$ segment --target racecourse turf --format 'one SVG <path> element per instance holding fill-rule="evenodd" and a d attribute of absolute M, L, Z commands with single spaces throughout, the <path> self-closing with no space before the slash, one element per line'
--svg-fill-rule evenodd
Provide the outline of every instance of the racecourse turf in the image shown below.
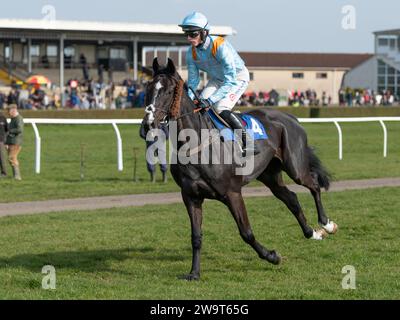
<path fill-rule="evenodd" d="M 20 157 L 23 181 L 15 182 L 10 178 L 0 179 L 0 202 L 11 202 L 125 194 L 179 191 L 171 176 L 167 184 L 160 183 L 161 176 L 158 169 L 157 184 L 151 184 L 146 169 L 144 141 L 138 136 L 138 125 L 120 125 L 123 142 L 124 172 L 117 171 L 117 150 L 115 133 L 111 125 L 38 125 L 42 140 L 41 175 L 34 174 L 35 145 L 32 127 L 26 124 L 23 148 Z M 310 144 L 316 147 L 316 152 L 326 166 L 333 174 L 335 180 L 376 178 L 381 177 L 400 177 L 400 122 L 386 122 L 388 129 L 388 157 L 383 159 L 383 130 L 378 122 L 371 123 L 341 123 L 343 131 L 343 161 L 338 160 L 338 135 L 334 124 L 304 124 L 309 137 Z M 134 148 L 137 148 L 137 182 L 133 182 Z M 83 179 L 81 179 L 81 145 L 84 145 L 84 156 Z"/>
<path fill-rule="evenodd" d="M 189 271 L 191 262 L 190 227 L 184 204 L 92 211 L 69 212 L 30 216 L 9 217 L 0 219 L 0 240 L 1 244 L 0 261 L 0 299 L 400 299 L 400 280 L 398 276 L 400 261 L 399 218 L 400 188 L 383 188 L 368 190 L 325 193 L 323 198 L 327 213 L 339 226 L 338 233 L 322 241 L 306 240 L 293 216 L 280 201 L 274 198 L 253 198 L 246 201 L 250 219 L 257 239 L 268 248 L 275 249 L 284 257 L 281 265 L 275 266 L 259 259 L 256 253 L 241 240 L 235 224 L 228 211 L 223 205 L 215 202 L 207 202 L 204 207 L 202 265 L 202 276 L 200 282 L 189 282 L 178 280 L 179 276 Z M 52 290 L 43 290 L 41 268 L 46 265 L 54 266 L 56 274 L 56 288 Z M 310 224 L 316 228 L 317 217 L 311 195 L 299 194 L 300 199 Z M 342 289 L 342 282 L 346 274 L 342 273 L 342 268 L 349 265 L 356 270 L 355 289 Z"/>

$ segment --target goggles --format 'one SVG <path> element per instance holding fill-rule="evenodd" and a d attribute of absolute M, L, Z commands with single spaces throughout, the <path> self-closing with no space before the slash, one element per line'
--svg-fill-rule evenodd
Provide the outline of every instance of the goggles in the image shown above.
<path fill-rule="evenodd" d="M 200 35 L 200 31 L 185 31 L 184 33 L 186 37 L 195 38 L 199 36 Z"/>

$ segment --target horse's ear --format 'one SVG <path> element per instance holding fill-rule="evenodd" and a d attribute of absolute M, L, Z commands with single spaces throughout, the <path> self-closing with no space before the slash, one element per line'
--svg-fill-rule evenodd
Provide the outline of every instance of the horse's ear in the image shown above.
<path fill-rule="evenodd" d="M 157 57 L 155 57 L 153 61 L 153 68 L 154 74 L 158 74 L 157 73 L 159 69 L 159 65 Z"/>
<path fill-rule="evenodd" d="M 168 60 L 167 69 L 168 73 L 173 74 L 177 73 L 176 72 L 176 68 L 173 62 L 169 57 Z"/>

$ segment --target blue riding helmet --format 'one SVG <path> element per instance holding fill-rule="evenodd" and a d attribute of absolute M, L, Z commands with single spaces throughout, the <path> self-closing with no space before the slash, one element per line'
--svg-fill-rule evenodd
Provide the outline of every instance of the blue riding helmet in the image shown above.
<path fill-rule="evenodd" d="M 183 22 L 178 26 L 180 27 L 185 31 L 191 31 L 202 30 L 204 29 L 209 31 L 210 30 L 210 26 L 208 22 L 208 19 L 201 13 L 197 12 L 193 12 L 184 18 Z"/>

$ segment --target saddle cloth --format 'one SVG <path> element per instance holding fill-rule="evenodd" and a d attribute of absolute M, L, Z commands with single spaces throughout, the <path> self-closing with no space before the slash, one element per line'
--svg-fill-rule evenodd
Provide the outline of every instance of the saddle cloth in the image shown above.
<path fill-rule="evenodd" d="M 239 114 L 240 118 L 241 118 L 245 128 L 248 133 L 249 133 L 253 140 L 265 140 L 269 138 L 264 127 L 260 121 L 254 117 L 250 115 L 246 114 Z M 216 115 L 214 110 L 211 107 L 208 111 L 208 113 L 215 126 L 220 132 L 221 136 L 224 141 L 235 141 L 239 138 L 234 134 L 234 131 L 220 120 L 220 117 Z M 241 141 L 241 135 L 240 138 Z"/>

